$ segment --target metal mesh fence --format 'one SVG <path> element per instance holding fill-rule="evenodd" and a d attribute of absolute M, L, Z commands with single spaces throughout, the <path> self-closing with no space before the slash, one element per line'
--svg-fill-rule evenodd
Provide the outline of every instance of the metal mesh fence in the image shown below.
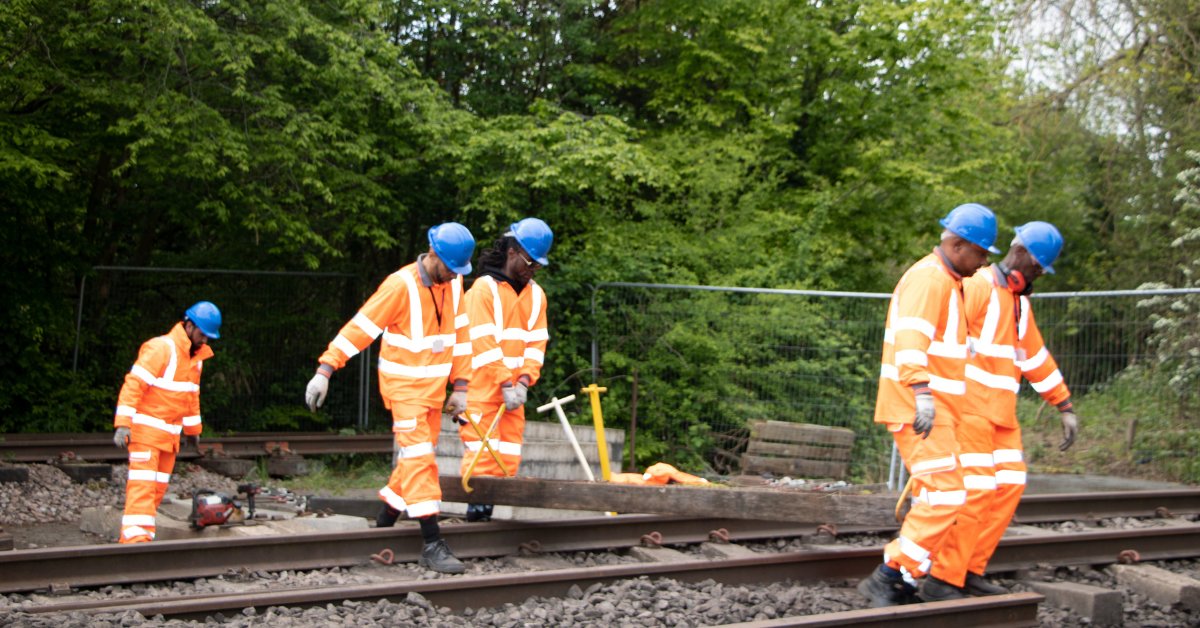
<path fill-rule="evenodd" d="M 222 432 L 365 429 L 387 424 L 373 387 L 374 374 L 370 370 L 372 349 L 337 374 L 321 413 L 311 414 L 303 405 L 304 388 L 315 367 L 316 359 L 343 323 L 350 318 L 365 298 L 362 280 L 344 274 L 112 267 L 98 267 L 82 286 L 78 304 L 78 329 L 73 368 L 99 387 L 111 387 L 113 400 L 143 341 L 168 332 L 189 305 L 201 299 L 215 302 L 223 313 L 221 338 L 212 342 L 216 357 L 205 373 L 201 403 L 206 428 Z M 107 426 L 112 416 L 97 419 Z"/>
<path fill-rule="evenodd" d="M 858 481 L 881 481 L 887 478 L 891 438 L 872 421 L 888 294 L 843 293 L 620 283 L 597 285 L 593 297 L 593 368 L 610 389 L 605 414 L 609 426 L 626 429 L 637 448 L 638 466 L 663 459 L 720 473 L 737 473 L 749 439 L 749 423 L 760 419 L 848 428 L 856 433 L 849 475 Z M 1142 435 L 1143 441 L 1187 422 L 1196 409 L 1195 386 L 1181 386 L 1178 373 L 1187 366 L 1187 351 L 1168 360 L 1164 348 L 1178 345 L 1177 338 L 1198 338 L 1197 318 L 1179 305 L 1186 299 L 1200 299 L 1200 290 L 1035 294 L 1035 318 L 1082 411 L 1118 416 L 1123 412 L 1143 413 L 1146 424 L 1158 427 Z M 1024 384 L 1019 409 L 1023 416 L 1039 411 L 1040 398 Z"/>

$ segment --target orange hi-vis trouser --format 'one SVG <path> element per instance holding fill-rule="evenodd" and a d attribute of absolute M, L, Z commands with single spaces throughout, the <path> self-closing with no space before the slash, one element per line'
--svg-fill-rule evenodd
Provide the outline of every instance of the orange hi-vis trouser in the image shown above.
<path fill-rule="evenodd" d="M 491 432 L 488 444 L 499 457 L 510 475 L 516 476 L 521 462 L 525 418 L 524 407 L 503 412 L 500 416 L 498 426 L 492 431 L 492 422 L 503 403 L 486 400 L 472 403 L 468 410 L 468 414 L 478 425 L 480 430 L 485 434 Z M 464 446 L 464 453 L 460 470 L 460 475 L 466 475 L 469 466 L 482 446 L 478 435 L 472 426 L 460 424 L 459 430 Z M 504 477 L 504 472 L 488 452 L 484 451 L 479 457 L 471 476 L 481 476 Z"/>
<path fill-rule="evenodd" d="M 955 521 L 960 508 L 966 500 L 961 471 L 956 463 L 957 444 L 953 427 L 948 424 L 936 423 L 928 438 L 923 438 L 914 432 L 911 424 L 889 424 L 897 449 L 911 476 L 911 507 L 903 522 L 898 537 L 885 547 L 885 560 L 889 567 L 900 570 L 909 584 L 915 584 L 915 579 L 931 571 L 935 553 Z"/>
<path fill-rule="evenodd" d="M 441 492 L 436 461 L 436 446 L 441 427 L 441 409 L 421 406 L 394 404 L 391 409 L 393 417 L 393 434 L 397 451 L 394 467 L 387 485 L 379 491 L 380 498 L 393 508 L 401 512 L 406 512 L 410 518 L 419 518 L 438 514 L 440 510 Z"/>
<path fill-rule="evenodd" d="M 987 564 L 999 543 L 1016 510 L 1026 483 L 1026 468 L 1023 458 L 1020 427 L 1006 428 L 997 426 L 985 417 L 965 415 L 958 425 L 957 436 L 960 450 L 959 459 L 962 467 L 967 496 L 966 503 L 959 513 L 959 521 L 947 537 L 935 563 L 934 575 L 947 582 L 961 586 L 968 571 L 980 575 L 984 574 Z M 941 561 L 945 556 L 952 556 L 953 560 Z"/>
<path fill-rule="evenodd" d="M 159 449 L 143 443 L 129 442 L 128 447 L 128 459 L 129 465 L 126 486 L 126 496 L 119 543 L 130 543 L 147 542 L 154 539 L 156 531 L 156 513 L 167 491 L 177 454 L 173 451 Z"/>

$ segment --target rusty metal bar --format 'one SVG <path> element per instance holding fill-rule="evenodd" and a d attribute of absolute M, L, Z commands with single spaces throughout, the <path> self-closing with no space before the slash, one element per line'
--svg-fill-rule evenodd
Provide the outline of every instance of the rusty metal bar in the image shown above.
<path fill-rule="evenodd" d="M 1021 498 L 1014 521 L 1018 523 L 1033 523 L 1068 520 L 1067 513 L 1078 519 L 1096 519 L 1121 516 L 1132 517 L 1165 516 L 1200 513 L 1200 489 L 1170 489 L 1160 490 L 1025 495 Z"/>

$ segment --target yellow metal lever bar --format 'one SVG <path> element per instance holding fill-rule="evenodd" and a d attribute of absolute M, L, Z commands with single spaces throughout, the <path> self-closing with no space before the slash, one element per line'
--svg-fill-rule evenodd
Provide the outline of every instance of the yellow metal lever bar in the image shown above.
<path fill-rule="evenodd" d="M 491 454 L 507 477 L 509 473 L 498 455 L 491 447 L 488 441 L 492 433 L 497 427 L 501 417 L 505 410 L 505 406 L 501 403 L 486 434 L 481 430 L 478 424 L 472 420 L 465 411 L 464 416 L 471 424 L 481 439 L 481 447 L 476 451 L 472 460 L 462 478 L 462 486 L 465 492 L 470 493 L 474 490 L 469 485 L 469 480 L 485 448 Z"/>

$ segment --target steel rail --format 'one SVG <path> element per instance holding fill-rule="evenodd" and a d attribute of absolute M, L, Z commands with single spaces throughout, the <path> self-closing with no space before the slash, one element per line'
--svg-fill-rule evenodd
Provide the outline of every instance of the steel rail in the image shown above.
<path fill-rule="evenodd" d="M 859 626 L 887 628 L 960 628 L 965 625 L 974 628 L 1003 628 L 1040 625 L 1037 618 L 1038 605 L 1045 599 L 1038 593 L 1014 593 L 1000 596 L 954 600 L 933 604 L 917 604 L 886 608 L 868 609 L 729 624 L 722 628 L 812 628 L 838 626 Z"/>
<path fill-rule="evenodd" d="M 393 528 L 344 531 L 329 533 L 194 540 L 178 540 L 129 545 L 114 544 L 10 551 L 0 553 L 0 593 L 206 577 L 247 569 L 254 571 L 304 570 L 364 564 L 383 549 L 391 549 L 396 562 L 416 562 L 421 545 L 419 529 L 412 525 Z M 541 521 L 502 521 L 442 526 L 442 534 L 460 558 L 503 556 L 521 551 L 547 552 L 601 550 L 630 547 L 643 543 L 643 537 L 660 539 L 660 544 L 690 544 L 703 542 L 714 536 L 735 541 L 817 535 L 818 529 L 785 523 L 727 519 L 702 520 L 648 515 L 625 515 Z"/>
<path fill-rule="evenodd" d="M 1200 513 L 1200 489 L 1166 489 L 1162 490 L 1150 490 L 1023 495 L 1013 522 L 1020 523 L 1041 523 L 1076 519 L 1091 520 L 1114 517 L 1144 517 L 1148 516 L 1169 517 L 1175 515 Z"/>
<path fill-rule="evenodd" d="M 306 433 L 257 433 L 234 436 L 206 438 L 201 441 L 199 450 L 181 450 L 178 454 L 179 459 L 191 460 L 205 454 L 235 457 L 253 457 L 281 453 L 309 455 L 359 453 L 390 453 L 392 447 L 390 434 L 343 435 L 310 432 Z M 110 434 L 51 434 L 47 435 L 7 435 L 0 439 L 0 461 L 27 463 L 66 459 L 75 459 L 98 462 L 107 461 L 123 461 L 128 457 L 125 451 L 113 446 Z"/>
<path fill-rule="evenodd" d="M 75 612 L 98 613 L 120 613 L 132 610 L 147 616 L 198 618 L 218 613 L 235 613 L 247 608 L 263 609 L 274 606 L 309 607 L 348 601 L 403 600 L 411 592 L 419 593 L 435 605 L 458 611 L 468 608 L 496 607 L 508 603 L 519 603 L 532 597 L 566 597 L 572 587 L 585 588 L 597 583 L 608 583 L 645 576 L 694 583 L 710 580 L 732 585 L 743 585 L 785 581 L 810 582 L 856 578 L 869 571 L 879 558 L 878 547 L 863 550 L 782 553 L 744 558 L 594 567 L 505 574 L 277 590 L 229 594 L 206 594 L 188 597 L 127 599 L 74 602 L 49 605 L 17 605 L 12 609 L 38 615 Z M 1006 606 L 1016 599 L 1033 606 L 1034 617 L 1040 596 L 1029 595 L 997 602 Z M 949 625 L 944 617 L 940 622 L 926 625 Z M 981 608 L 989 605 L 989 600 L 980 599 Z M 1030 625 L 1024 623 L 990 625 Z"/>

